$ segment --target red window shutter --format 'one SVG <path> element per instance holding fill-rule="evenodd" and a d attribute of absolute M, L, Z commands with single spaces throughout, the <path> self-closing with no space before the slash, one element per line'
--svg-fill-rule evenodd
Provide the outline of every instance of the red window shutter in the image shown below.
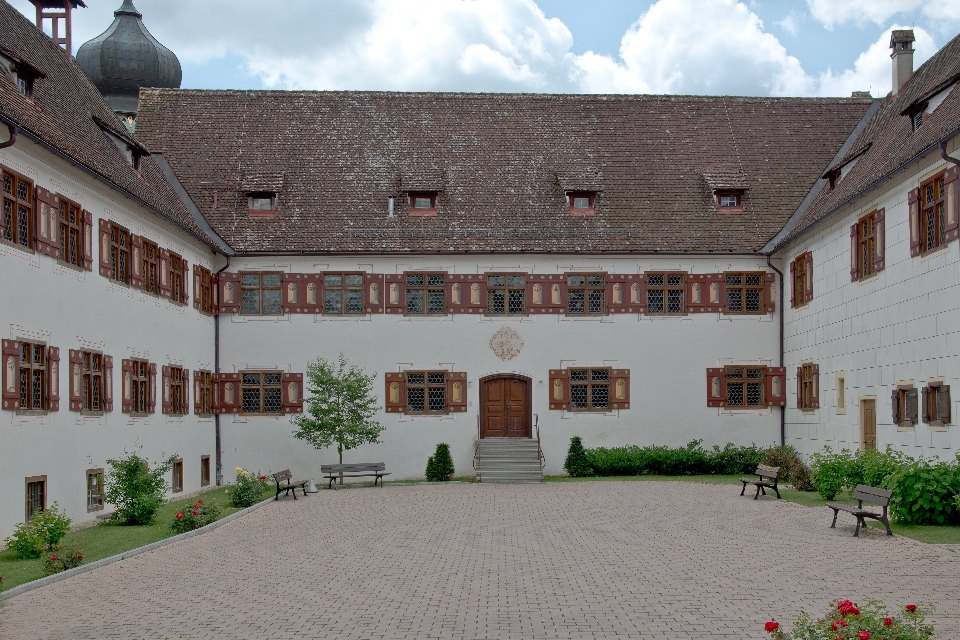
<path fill-rule="evenodd" d="M 766 379 L 767 387 L 766 391 L 767 403 L 768 407 L 782 407 L 786 405 L 786 370 L 782 367 L 768 367 L 766 373 Z"/>
<path fill-rule="evenodd" d="M 564 410 L 569 408 L 570 396 L 569 371 L 564 369 L 549 371 L 549 405 L 551 410 Z"/>
<path fill-rule="evenodd" d="M 201 392 L 200 388 L 201 382 L 201 371 L 194 371 L 193 378 L 193 394 L 194 400 L 193 405 L 194 415 L 201 415 L 203 410 L 201 399 Z"/>
<path fill-rule="evenodd" d="M 200 310 L 200 278 L 199 269 L 198 265 L 193 265 L 193 288 L 194 292 L 193 303 L 194 308 Z M 185 283 L 186 281 L 186 275 L 185 277 Z"/>
<path fill-rule="evenodd" d="M 450 413 L 467 411 L 467 374 L 463 372 L 458 373 L 454 372 L 447 375 L 446 389 L 447 407 Z"/>
<path fill-rule="evenodd" d="M 148 411 L 150 414 L 155 413 L 156 405 L 156 390 L 157 392 L 156 378 L 157 368 L 155 363 L 149 363 L 149 369 L 148 390 L 149 394 Z"/>
<path fill-rule="evenodd" d="M 640 313 L 645 306 L 639 303 L 639 297 L 633 289 L 634 285 L 638 285 L 645 278 L 641 275 L 635 274 L 608 274 L 606 289 L 607 307 L 609 313 Z"/>
<path fill-rule="evenodd" d="M 69 409 L 72 411 L 81 411 L 83 408 L 82 383 L 83 367 L 83 352 L 76 350 L 69 350 L 69 380 L 68 384 L 69 396 Z"/>
<path fill-rule="evenodd" d="M 856 223 L 851 226 L 850 235 L 850 273 L 851 281 L 857 281 L 859 278 L 859 263 L 858 259 L 859 243 L 859 223 Z"/>
<path fill-rule="evenodd" d="M 448 274 L 446 278 L 446 297 L 448 313 L 459 313 L 480 314 L 486 312 L 487 302 L 486 276 L 482 274 L 476 275 L 460 275 Z"/>
<path fill-rule="evenodd" d="M 34 225 L 35 249 L 39 252 L 51 257 L 59 257 L 60 253 L 59 230 L 59 199 L 55 194 L 44 188 L 37 186 L 35 190 Z"/>
<path fill-rule="evenodd" d="M 922 400 L 920 409 L 921 419 L 923 423 L 930 423 L 929 401 L 930 389 L 931 388 L 924 386 L 921 391 L 921 398 Z"/>
<path fill-rule="evenodd" d="M 212 308 L 212 315 L 217 316 L 219 313 L 219 276 L 216 274 L 211 274 L 211 286 Z"/>
<path fill-rule="evenodd" d="M 809 302 L 813 297 L 813 269 L 812 252 L 807 251 L 803 256 L 804 264 L 804 302 Z M 766 274 L 772 279 L 773 274 Z"/>
<path fill-rule="evenodd" d="M 405 378 L 405 374 L 401 372 L 399 373 L 385 373 L 385 412 L 390 413 L 403 413 L 406 405 Z"/>
<path fill-rule="evenodd" d="M 103 397 L 104 411 L 108 412 L 113 411 L 113 363 L 112 356 L 104 355 L 103 358 Z"/>
<path fill-rule="evenodd" d="M 802 367 L 797 367 L 796 386 L 797 395 L 796 404 L 796 409 L 804 409 L 803 403 L 802 388 L 803 383 L 802 376 Z"/>
<path fill-rule="evenodd" d="M 289 273 L 283 273 L 281 280 L 281 306 L 283 314 L 302 313 L 306 312 L 303 302 L 306 298 L 305 291 L 306 284 L 303 274 Z"/>
<path fill-rule="evenodd" d="M 188 415 L 190 412 L 189 408 L 190 386 L 189 370 L 185 368 L 181 370 L 181 391 L 182 395 L 181 400 L 182 405 L 178 410 L 184 415 Z"/>
<path fill-rule="evenodd" d="M 941 385 L 940 390 L 940 397 L 939 416 L 943 424 L 949 424 L 951 421 L 951 410 L 950 387 L 949 385 Z"/>
<path fill-rule="evenodd" d="M 130 264 L 128 268 L 130 275 L 130 285 L 135 288 L 142 288 L 144 280 L 143 267 L 143 238 L 135 234 L 130 234 Z"/>
<path fill-rule="evenodd" d="M 403 274 L 388 274 L 384 276 L 385 288 L 384 305 L 385 313 L 390 314 L 403 314 L 405 309 L 404 278 Z"/>
<path fill-rule="evenodd" d="M 724 274 L 689 274 L 687 278 L 687 307 L 689 313 L 715 313 L 724 311 Z"/>
<path fill-rule="evenodd" d="M 219 399 L 219 413 L 239 413 L 241 391 L 240 388 L 240 376 L 236 373 L 223 373 L 219 375 L 218 393 Z"/>
<path fill-rule="evenodd" d="M 282 405 L 285 414 L 296 413 L 303 413 L 303 374 L 299 373 L 284 373 L 282 377 Z"/>
<path fill-rule="evenodd" d="M 122 413 L 132 413 L 132 378 L 133 364 L 131 360 L 127 359 L 122 359 L 122 380 L 121 385 L 122 403 Z"/>
<path fill-rule="evenodd" d="M 707 407 L 719 407 L 725 406 L 726 394 L 725 369 L 721 368 L 709 368 L 706 370 L 707 378 Z"/>
<path fill-rule="evenodd" d="M 16 410 L 19 406 L 20 393 L 19 390 L 19 367 L 20 351 L 18 342 L 14 340 L 6 340 L 2 340 L 3 372 L 2 376 L 3 390 L 2 394 L 3 400 L 3 408 L 9 410 Z"/>
<path fill-rule="evenodd" d="M 185 258 L 180 261 L 182 265 L 181 276 L 181 294 L 182 298 L 179 302 L 183 304 L 188 304 L 190 297 L 189 293 L 190 289 L 190 280 L 189 275 L 188 262 Z"/>
<path fill-rule="evenodd" d="M 323 312 L 323 294 L 322 283 L 325 275 L 321 274 L 303 274 L 298 288 L 297 294 L 302 306 L 302 313 L 318 314 Z"/>
<path fill-rule="evenodd" d="M 910 246 L 911 256 L 914 257 L 919 255 L 921 251 L 921 237 L 919 225 L 919 188 L 910 191 L 908 196 L 909 212 Z"/>
<path fill-rule="evenodd" d="M 612 409 L 630 409 L 630 371 L 627 369 L 612 369 L 611 376 L 610 404 Z"/>
<path fill-rule="evenodd" d="M 363 296 L 365 311 L 369 314 L 379 314 L 383 313 L 384 303 L 384 278 L 382 274 L 364 274 L 364 292 Z"/>
<path fill-rule="evenodd" d="M 907 390 L 906 394 L 906 420 L 910 421 L 912 424 L 916 425 L 918 421 L 918 401 L 919 395 L 916 389 L 915 388 Z"/>
<path fill-rule="evenodd" d="M 899 425 L 903 420 L 900 410 L 900 393 L 899 389 L 892 389 L 892 421 L 894 425 Z"/>
<path fill-rule="evenodd" d="M 168 366 L 163 366 L 162 369 L 161 405 L 163 414 L 170 414 L 172 409 L 171 396 L 171 368 Z"/>
<path fill-rule="evenodd" d="M 775 274 L 771 273 L 765 273 L 764 278 L 765 288 L 764 297 L 765 313 L 771 313 L 775 312 L 776 308 L 777 291 Z M 812 271 L 809 272 L 810 282 L 810 296 L 812 299 Z"/>
<path fill-rule="evenodd" d="M 819 389 L 819 366 L 816 364 L 812 364 L 812 374 L 813 378 L 812 383 L 812 391 L 811 408 L 816 409 L 820 407 L 819 400 L 820 400 Z"/>
<path fill-rule="evenodd" d="M 953 166 L 945 172 L 945 195 L 946 205 L 945 228 L 945 234 L 947 242 L 957 239 L 960 235 L 960 217 L 958 198 L 958 166 Z"/>
<path fill-rule="evenodd" d="M 551 275 L 531 275 L 527 280 L 526 292 L 528 313 L 532 315 L 545 313 L 558 314 L 563 314 L 566 309 L 567 296 L 566 285 L 566 277 L 562 274 L 555 274 Z"/>
<path fill-rule="evenodd" d="M 101 218 L 99 221 L 100 250 L 100 261 L 99 263 L 100 275 L 109 278 L 111 275 L 111 248 L 110 225 L 109 221 Z"/>
<path fill-rule="evenodd" d="M 212 387 L 211 391 L 212 399 L 211 404 L 212 414 L 219 414 L 221 405 L 220 396 L 221 396 L 220 389 L 220 374 L 211 374 L 211 383 Z"/>
<path fill-rule="evenodd" d="M 60 383 L 59 379 L 60 367 L 59 347 L 48 347 L 47 354 L 48 395 L 48 410 L 53 411 L 59 411 L 60 392 Z"/>
<path fill-rule="evenodd" d="M 874 273 L 883 270 L 885 266 L 885 210 L 881 208 L 875 214 L 874 267 Z"/>
<path fill-rule="evenodd" d="M 218 275 L 219 281 L 219 292 L 218 307 L 219 313 L 239 313 L 240 309 L 240 276 L 236 273 L 224 272 Z"/>
<path fill-rule="evenodd" d="M 170 254 L 168 250 L 163 248 L 159 248 L 158 253 L 158 269 L 159 291 L 161 296 L 171 298 L 172 286 L 170 271 Z"/>
<path fill-rule="evenodd" d="M 797 306 L 798 294 L 796 284 L 795 276 L 796 268 L 796 260 L 792 260 L 790 264 L 790 271 L 791 293 L 791 308 L 795 308 Z"/>
<path fill-rule="evenodd" d="M 93 239 L 92 235 L 93 215 L 90 211 L 82 210 L 82 248 L 83 268 L 87 271 L 92 271 L 93 255 Z"/>

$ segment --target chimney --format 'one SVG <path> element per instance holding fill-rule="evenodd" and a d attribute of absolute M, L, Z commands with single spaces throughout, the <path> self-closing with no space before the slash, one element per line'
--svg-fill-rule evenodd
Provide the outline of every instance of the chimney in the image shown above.
<path fill-rule="evenodd" d="M 914 31 L 910 30 L 892 30 L 890 43 L 892 64 L 892 91 L 895 96 L 913 74 L 913 44 L 915 40 Z"/>
<path fill-rule="evenodd" d="M 31 0 L 36 9 L 36 26 L 49 35 L 54 42 L 62 47 L 72 56 L 72 22 L 71 17 L 72 9 L 79 7 L 87 7 L 82 0 Z M 48 32 L 45 28 L 45 22 L 50 27 Z"/>

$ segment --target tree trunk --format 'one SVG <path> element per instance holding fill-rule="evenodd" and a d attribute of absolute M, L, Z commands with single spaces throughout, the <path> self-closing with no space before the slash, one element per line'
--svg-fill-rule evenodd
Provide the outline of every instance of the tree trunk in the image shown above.
<path fill-rule="evenodd" d="M 343 463 L 343 450 L 342 445 L 338 447 L 339 459 L 341 466 Z M 341 471 L 340 473 L 339 484 L 343 486 L 343 472 Z"/>

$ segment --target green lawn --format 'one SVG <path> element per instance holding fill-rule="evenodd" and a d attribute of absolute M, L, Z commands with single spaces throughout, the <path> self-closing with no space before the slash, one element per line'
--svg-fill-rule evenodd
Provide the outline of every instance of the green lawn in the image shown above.
<path fill-rule="evenodd" d="M 202 498 L 205 502 L 218 501 L 222 508 L 222 518 L 240 510 L 230 506 L 224 488 L 216 488 L 189 499 L 170 502 L 161 507 L 155 524 L 150 526 L 118 526 L 105 523 L 69 533 L 62 542 L 74 542 L 78 544 L 86 562 L 92 562 L 176 535 L 169 529 L 176 512 Z M 0 573 L 3 577 L 2 588 L 6 590 L 21 584 L 44 577 L 41 559 L 19 560 L 10 550 L 2 550 L 0 554 Z M 260 500 L 272 497 L 275 493 L 275 487 L 268 485 Z"/>

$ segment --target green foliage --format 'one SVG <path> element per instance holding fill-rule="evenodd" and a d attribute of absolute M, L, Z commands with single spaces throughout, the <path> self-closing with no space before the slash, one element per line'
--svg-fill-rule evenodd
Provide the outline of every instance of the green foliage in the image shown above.
<path fill-rule="evenodd" d="M 593 475 L 603 476 L 639 475 L 644 474 L 667 475 L 733 474 L 754 472 L 765 451 L 754 445 L 747 447 L 728 444 L 722 449 L 718 446 L 708 449 L 701 448 L 702 440 L 693 440 L 685 447 L 672 448 L 663 446 L 638 447 L 633 445 L 625 447 L 586 449 L 585 454 L 588 466 Z"/>
<path fill-rule="evenodd" d="M 816 487 L 812 484 L 811 471 L 801 458 L 794 447 L 788 445 L 768 448 L 762 457 L 762 464 L 781 468 L 779 480 L 792 485 L 794 489 L 801 491 L 814 491 Z"/>
<path fill-rule="evenodd" d="M 178 534 L 194 530 L 207 525 L 219 519 L 221 514 L 221 509 L 217 502 L 200 499 L 192 505 L 180 510 L 176 513 L 170 526 L 171 530 Z"/>
<path fill-rule="evenodd" d="M 584 477 L 592 475 L 593 472 L 591 467 L 580 437 L 572 437 L 567 456 L 564 463 L 564 468 L 570 476 L 577 477 Z"/>
<path fill-rule="evenodd" d="M 887 479 L 901 468 L 909 463 L 912 459 L 888 445 L 885 451 L 869 450 L 857 451 L 852 457 L 847 473 L 847 488 L 854 489 L 859 484 L 875 487 L 887 487 Z"/>
<path fill-rule="evenodd" d="M 75 568 L 81 565 L 84 558 L 84 555 L 75 543 L 58 545 L 49 550 L 44 556 L 43 561 L 43 566 L 44 574 L 51 575 Z"/>
<path fill-rule="evenodd" d="M 336 366 L 322 358 L 307 364 L 307 377 L 310 396 L 305 399 L 306 411 L 293 419 L 298 429 L 293 436 L 308 442 L 319 450 L 336 444 L 341 465 L 343 462 L 343 452 L 367 444 L 379 443 L 380 434 L 386 428 L 372 418 L 379 411 L 379 402 L 372 390 L 376 374 L 366 375 L 361 368 L 349 365 L 342 352 Z"/>
<path fill-rule="evenodd" d="M 909 462 L 890 475 L 886 487 L 894 491 L 890 503 L 890 512 L 897 521 L 916 524 L 952 524 L 960 522 L 960 510 L 957 503 L 957 497 L 960 492 L 960 456 L 954 462 L 942 462 L 937 459 L 929 460 L 922 458 Z"/>
<path fill-rule="evenodd" d="M 431 482 L 438 481 L 449 481 L 455 472 L 453 463 L 448 444 L 444 443 L 439 443 L 433 456 L 429 457 L 426 469 L 426 479 Z"/>
<path fill-rule="evenodd" d="M 266 476 L 259 473 L 252 474 L 240 467 L 236 467 L 236 482 L 233 488 L 226 491 L 230 497 L 232 506 L 239 508 L 246 508 L 251 506 L 259 499 L 266 487 Z"/>
<path fill-rule="evenodd" d="M 156 463 L 151 468 L 146 459 L 140 457 L 137 452 L 129 453 L 125 450 L 120 458 L 106 460 L 110 468 L 105 477 L 105 501 L 115 506 L 113 517 L 114 522 L 124 525 L 149 525 L 153 523 L 157 512 L 164 502 L 168 486 L 164 476 L 169 472 L 178 456 L 174 454 L 162 462 Z"/>
<path fill-rule="evenodd" d="M 830 446 L 824 446 L 823 451 L 810 454 L 811 467 L 813 474 L 813 483 L 816 489 L 825 500 L 832 500 L 848 483 L 849 470 L 853 462 L 853 457 L 848 449 L 843 449 L 838 453 L 834 453 Z"/>
<path fill-rule="evenodd" d="M 55 547 L 70 529 L 71 519 L 59 512 L 58 503 L 54 502 L 50 507 L 35 513 L 29 522 L 17 524 L 13 534 L 5 540 L 6 548 L 12 551 L 21 559 L 39 558 L 43 554 Z"/>
<path fill-rule="evenodd" d="M 934 610 L 929 606 L 909 604 L 892 616 L 882 603 L 873 599 L 868 599 L 866 604 L 860 607 L 848 600 L 831 601 L 828 613 L 820 618 L 804 612 L 799 615 L 792 631 L 787 632 L 774 621 L 767 622 L 765 628 L 773 640 L 857 640 L 861 639 L 878 640 L 926 640 L 934 637 L 934 628 L 925 624 L 925 617 Z"/>

